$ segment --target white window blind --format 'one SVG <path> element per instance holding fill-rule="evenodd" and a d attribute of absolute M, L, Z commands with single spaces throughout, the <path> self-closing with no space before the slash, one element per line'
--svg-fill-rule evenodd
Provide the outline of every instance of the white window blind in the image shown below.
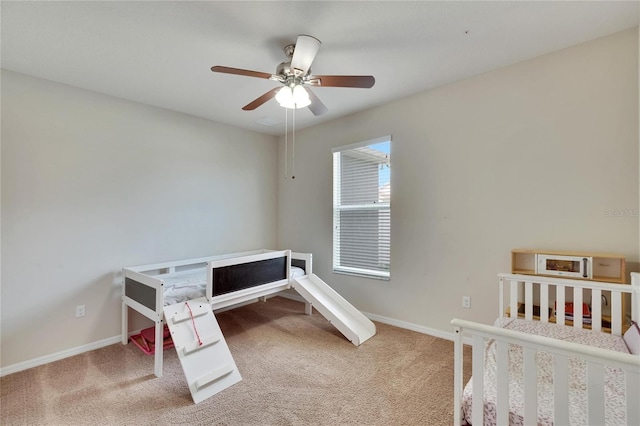
<path fill-rule="evenodd" d="M 390 257 L 390 220 L 391 136 L 333 149 L 334 178 L 333 199 L 333 268 L 334 272 L 358 275 L 384 279 L 389 279 Z"/>

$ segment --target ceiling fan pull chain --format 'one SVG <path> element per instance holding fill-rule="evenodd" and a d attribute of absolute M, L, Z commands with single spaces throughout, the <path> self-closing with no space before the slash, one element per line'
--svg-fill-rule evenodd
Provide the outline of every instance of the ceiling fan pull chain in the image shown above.
<path fill-rule="evenodd" d="M 295 113 L 296 109 L 294 107 L 292 110 L 292 179 L 295 179 Z"/>
<path fill-rule="evenodd" d="M 288 179 L 288 115 L 287 108 L 284 108 L 285 112 L 285 162 L 284 175 L 285 179 Z"/>

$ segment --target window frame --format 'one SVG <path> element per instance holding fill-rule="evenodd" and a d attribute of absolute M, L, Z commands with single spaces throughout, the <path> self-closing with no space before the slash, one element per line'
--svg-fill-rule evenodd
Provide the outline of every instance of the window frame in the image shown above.
<path fill-rule="evenodd" d="M 391 201 L 386 203 L 362 204 L 350 204 L 342 205 L 338 197 L 343 188 L 340 181 L 341 175 L 340 163 L 336 161 L 336 154 L 340 154 L 346 151 L 387 142 L 389 143 L 389 158 L 388 163 L 390 168 L 391 161 L 392 141 L 392 136 L 388 135 L 355 143 L 332 148 L 332 176 L 333 180 L 332 193 L 332 222 L 333 226 L 332 233 L 332 269 L 334 273 L 388 281 L 391 277 L 390 263 L 388 270 L 380 270 L 340 265 L 340 259 L 339 255 L 341 248 L 340 241 L 340 236 L 339 211 L 375 210 L 380 211 L 385 210 L 389 212 L 389 238 L 388 249 L 390 262 L 391 246 L 390 240 L 391 236 L 390 222 L 391 212 Z M 391 182 L 391 172 L 389 178 L 389 185 Z"/>

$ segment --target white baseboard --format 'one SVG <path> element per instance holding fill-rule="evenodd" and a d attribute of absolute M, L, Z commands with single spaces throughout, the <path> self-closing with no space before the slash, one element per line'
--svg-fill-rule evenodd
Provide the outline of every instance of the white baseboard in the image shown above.
<path fill-rule="evenodd" d="M 432 336 L 452 341 L 454 340 L 454 332 L 445 332 L 417 324 L 391 318 L 375 314 L 364 312 L 362 312 L 365 316 L 371 320 L 405 329 Z M 276 295 L 278 296 L 301 302 L 306 303 L 306 300 L 297 294 L 281 292 Z M 471 344 L 473 340 L 469 337 L 463 337 L 463 344 Z"/>
<path fill-rule="evenodd" d="M 446 332 L 406 321 L 391 318 L 375 314 L 365 312 L 361 312 L 371 320 L 405 329 L 428 335 L 435 337 L 453 341 L 454 339 L 454 332 Z"/>
<path fill-rule="evenodd" d="M 0 368 L 0 377 L 56 361 L 117 343 L 121 342 L 121 336 L 117 335 L 112 337 L 48 355 Z M 363 314 L 371 320 L 428 335 L 448 340 L 454 340 L 454 333 L 445 332 L 420 325 L 375 314 L 363 312 Z M 306 304 L 306 300 L 297 294 L 286 292 L 281 292 L 266 297 L 269 298 L 278 296 L 297 301 Z M 462 340 L 466 344 L 471 344 L 471 339 L 467 337 Z M 253 300 L 242 304 L 243 305 L 253 303 L 257 300 Z M 130 332 L 129 335 L 137 334 L 141 331 Z M 223 309 L 215 313 L 221 312 L 228 309 Z"/>
<path fill-rule="evenodd" d="M 377 321 L 386 324 L 413 331 L 420 333 L 447 340 L 454 341 L 456 335 L 452 332 L 447 332 L 412 323 L 369 313 L 363 312 L 363 314 L 373 321 Z M 463 344 L 470 345 L 472 344 L 472 338 L 469 336 L 463 336 L 462 340 Z"/>
<path fill-rule="evenodd" d="M 55 353 L 14 364 L 8 366 L 0 369 L 0 377 L 56 361 L 110 345 L 121 342 L 121 335 L 112 337 Z"/>

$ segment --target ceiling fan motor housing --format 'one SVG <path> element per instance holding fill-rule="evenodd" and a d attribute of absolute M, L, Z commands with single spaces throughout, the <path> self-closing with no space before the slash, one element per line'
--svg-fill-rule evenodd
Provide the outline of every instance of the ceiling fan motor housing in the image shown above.
<path fill-rule="evenodd" d="M 290 60 L 292 59 L 295 48 L 295 44 L 290 44 L 284 47 L 284 52 Z"/>
<path fill-rule="evenodd" d="M 278 65 L 276 69 L 276 73 L 275 74 L 280 76 L 287 77 L 292 74 L 291 73 L 290 68 L 291 62 L 290 61 L 286 62 L 283 62 Z"/>
<path fill-rule="evenodd" d="M 281 76 L 286 78 L 290 76 L 294 76 L 296 74 L 291 72 L 291 62 L 289 61 L 287 62 L 283 62 L 281 63 L 277 66 L 275 75 Z M 312 71 L 310 67 L 306 75 L 311 75 Z M 305 76 L 300 75 L 297 75 L 297 77 L 303 77 Z"/>

